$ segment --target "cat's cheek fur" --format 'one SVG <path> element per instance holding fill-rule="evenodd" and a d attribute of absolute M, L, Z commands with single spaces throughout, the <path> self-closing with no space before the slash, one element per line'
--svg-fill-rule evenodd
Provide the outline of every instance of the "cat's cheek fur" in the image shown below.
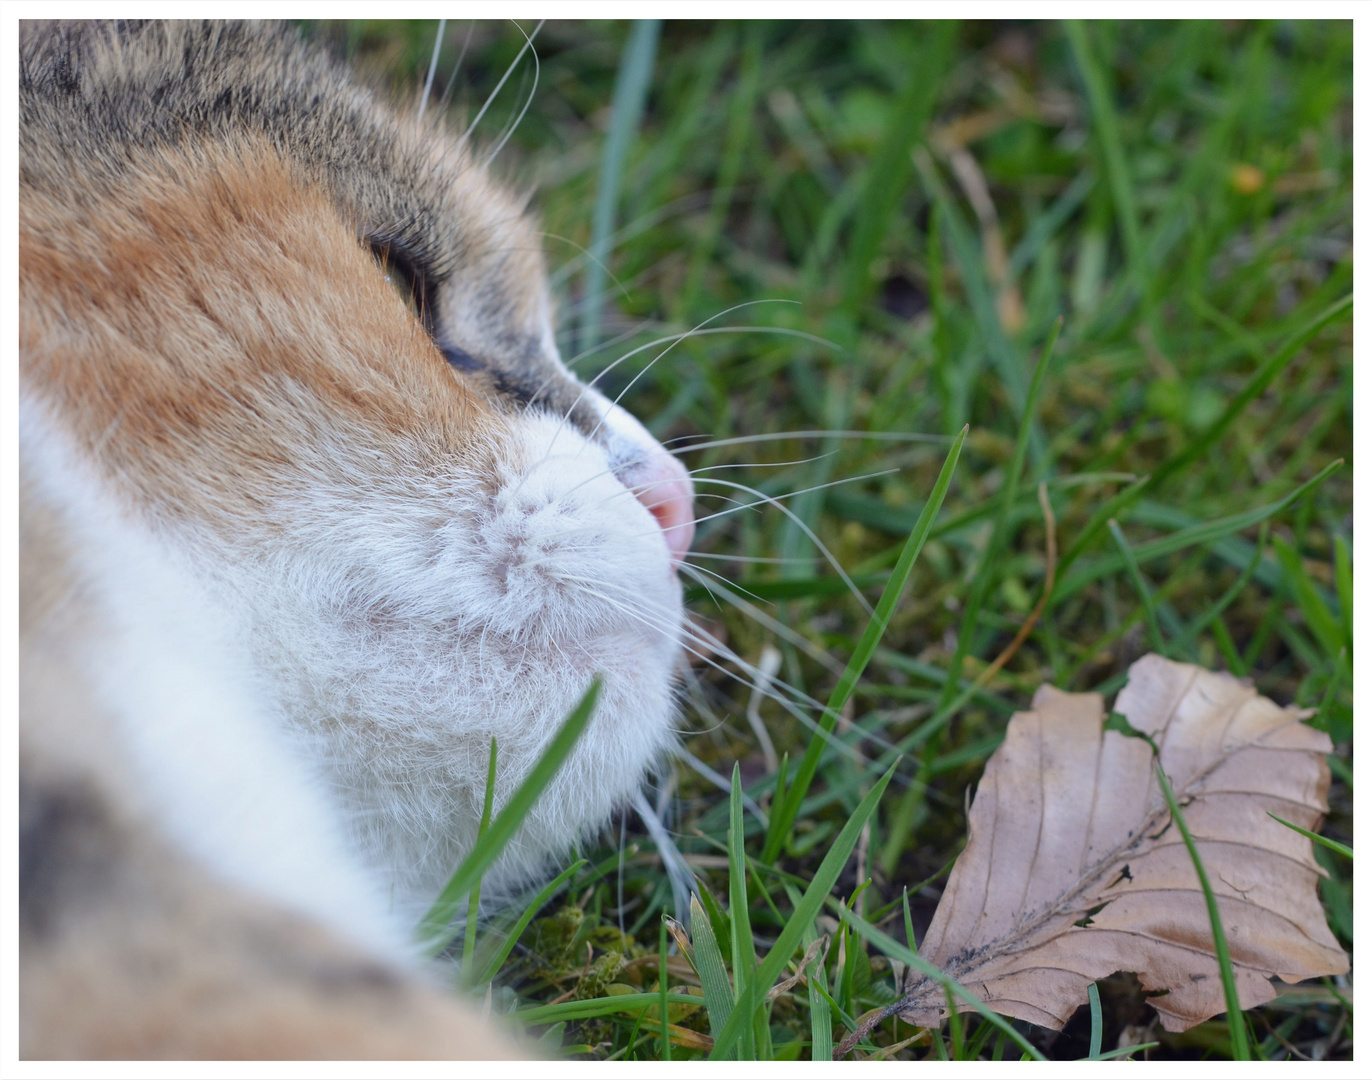
<path fill-rule="evenodd" d="M 498 743 L 496 809 L 509 798 L 595 675 L 604 679 L 599 708 L 588 731 L 506 854 L 487 877 L 487 894 L 496 896 L 538 873 L 583 833 L 601 826 L 674 745 L 675 677 L 681 651 L 681 591 L 659 523 L 612 471 L 605 449 L 551 416 L 531 412 L 490 421 L 499 427 L 468 460 L 482 465 L 447 475 L 422 467 L 403 448 L 332 456 L 333 482 L 315 478 L 307 497 L 290 493 L 272 501 L 265 512 L 291 539 L 263 546 L 249 531 L 199 538 L 190 556 L 214 584 L 215 602 L 264 676 L 282 715 L 308 738 L 347 817 L 346 827 L 405 919 L 422 914 L 475 839 L 491 739 Z"/>

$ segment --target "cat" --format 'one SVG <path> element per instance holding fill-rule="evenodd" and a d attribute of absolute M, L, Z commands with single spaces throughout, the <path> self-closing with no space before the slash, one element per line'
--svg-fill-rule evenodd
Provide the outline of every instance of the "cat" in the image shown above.
<path fill-rule="evenodd" d="M 604 682 L 590 727 L 484 883 L 496 895 L 535 877 L 577 837 L 600 826 L 672 750 L 684 619 L 677 569 L 692 541 L 691 477 L 631 415 L 573 377 L 559 358 L 538 235 L 523 204 L 496 180 L 465 137 L 383 104 L 332 58 L 285 26 L 213 22 L 23 23 L 20 38 L 21 1054 L 30 1057 L 508 1056 L 523 1052 L 417 975 L 408 933 L 476 837 L 492 740 L 497 743 L 497 811 L 596 675 Z"/>

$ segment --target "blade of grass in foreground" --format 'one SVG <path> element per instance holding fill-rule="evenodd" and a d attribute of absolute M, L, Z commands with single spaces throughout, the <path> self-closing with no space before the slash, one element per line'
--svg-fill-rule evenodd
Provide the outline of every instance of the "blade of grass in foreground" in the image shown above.
<path fill-rule="evenodd" d="M 729 906 L 735 1003 L 744 1003 L 751 1013 L 756 1013 L 754 976 L 757 964 L 748 909 L 748 896 L 746 876 L 747 862 L 744 847 L 742 792 L 739 766 L 736 761 L 731 780 L 730 819 L 728 834 L 729 866 Z M 753 1025 L 744 1024 L 740 1057 L 752 1061 L 758 1057 L 758 1034 Z"/>
<path fill-rule="evenodd" d="M 1160 787 L 1195 868 L 1206 903 L 1226 1004 L 1231 1046 L 1231 1055 L 1234 1060 L 1252 1060 L 1248 1034 L 1234 979 L 1234 971 L 1216 899 L 1198 850 L 1160 762 L 1156 762 L 1155 769 Z"/>
<path fill-rule="evenodd" d="M 587 860 L 579 859 L 543 888 L 530 903 L 510 930 L 502 943 L 482 969 L 473 985 L 479 986 L 491 981 L 504 963 L 525 929 L 550 898 L 576 873 L 587 864 Z"/>
<path fill-rule="evenodd" d="M 817 983 L 824 980 L 824 954 L 815 957 L 806 971 L 807 995 L 810 1013 L 811 1041 L 811 1051 L 812 1061 L 829 1060 L 832 1055 L 832 1012 L 825 997 L 819 992 Z M 813 925 L 808 924 L 803 928 L 802 943 L 807 951 L 818 937 Z M 800 897 L 788 884 L 787 889 L 794 905 L 799 901 Z"/>
<path fill-rule="evenodd" d="M 465 977 L 469 973 L 475 956 L 477 915 L 479 911 L 481 878 L 478 874 L 471 891 L 467 909 L 467 916 L 461 958 L 461 969 Z M 477 836 L 479 842 L 489 826 L 492 811 L 497 763 L 497 740 L 493 737 L 491 741 L 487 780 L 483 804 L 483 809 Z"/>
<path fill-rule="evenodd" d="M 451 923 L 463 900 L 483 873 L 494 862 L 566 759 L 592 717 L 601 687 L 600 678 L 595 677 L 582 698 L 566 719 L 524 781 L 457 869 L 416 929 L 417 940 L 435 956 L 453 939 Z"/>
<path fill-rule="evenodd" d="M 735 1005 L 735 997 L 730 987 L 716 931 L 697 897 L 693 896 L 691 902 L 691 933 L 696 969 L 700 979 L 712 1033 L 718 1042 L 719 1033 Z"/>
<path fill-rule="evenodd" d="M 784 805 L 774 806 L 762 858 L 765 863 L 774 863 L 796 817 L 816 771 L 826 742 L 825 736 L 833 731 L 841 709 L 848 700 L 867 665 L 874 654 L 948 490 L 956 463 L 969 429 L 965 425 L 953 442 L 932 492 L 912 531 L 848 665 L 831 695 L 825 711 L 800 763 L 795 780 L 789 784 Z"/>
<path fill-rule="evenodd" d="M 660 992 L 642 992 L 563 1002 L 518 1010 L 512 1016 L 526 1026 L 535 1026 L 570 1020 L 594 1018 L 634 1012 L 661 1004 L 663 996 Z M 665 995 L 668 1004 L 688 1004 L 700 1007 L 701 997 L 670 992 Z"/>
<path fill-rule="evenodd" d="M 1354 856 L 1353 849 L 1345 845 L 1293 824 L 1269 811 L 1268 815 L 1284 826 L 1329 849 L 1343 855 L 1351 860 Z"/>
<path fill-rule="evenodd" d="M 892 766 L 859 804 L 834 842 L 815 875 L 771 949 L 760 963 L 754 976 L 754 985 L 759 988 L 770 988 L 802 942 L 805 932 L 823 906 L 854 848 L 864 826 L 870 819 L 897 766 Z M 710 1060 L 721 1060 L 741 1033 L 744 1025 L 752 1021 L 751 1002 L 745 998 L 735 1005 L 722 1031 L 716 1033 L 716 1046 Z"/>

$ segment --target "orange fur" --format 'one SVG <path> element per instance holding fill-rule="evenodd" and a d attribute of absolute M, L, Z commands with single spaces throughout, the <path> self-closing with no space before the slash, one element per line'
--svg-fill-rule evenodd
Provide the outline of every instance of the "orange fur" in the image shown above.
<path fill-rule="evenodd" d="M 488 403 L 465 388 L 400 299 L 383 284 L 376 261 L 343 226 L 326 196 L 300 179 L 270 148 L 259 142 L 229 149 L 204 149 L 190 162 L 181 155 L 148 154 L 131 169 L 125 186 L 109 193 L 98 217 L 35 194 L 21 208 L 21 354 L 23 378 L 68 419 L 72 433 L 134 497 L 159 499 L 164 511 L 214 514 L 202 495 L 216 477 L 232 474 L 234 490 L 248 497 L 273 485 L 295 450 L 281 441 L 302 428 L 348 424 L 351 438 L 376 440 L 423 431 L 441 451 L 461 453 L 484 428 L 498 423 Z"/>
<path fill-rule="evenodd" d="M 500 741 L 497 807 L 537 759 L 593 673 L 604 677 L 598 713 L 571 757 L 485 880 L 487 897 L 528 880 L 583 830 L 600 826 L 673 746 L 682 610 L 675 565 L 689 545 L 694 516 L 689 475 L 634 419 L 570 374 L 557 355 L 539 240 L 524 212 L 453 135 L 391 112 L 287 28 L 231 23 L 26 24 L 21 33 L 20 241 L 21 495 L 21 1052 L 27 1057 L 512 1057 L 521 1048 L 407 967 L 403 935 L 474 840 L 492 737 Z M 385 280 L 389 272 L 412 289 L 411 305 Z"/>

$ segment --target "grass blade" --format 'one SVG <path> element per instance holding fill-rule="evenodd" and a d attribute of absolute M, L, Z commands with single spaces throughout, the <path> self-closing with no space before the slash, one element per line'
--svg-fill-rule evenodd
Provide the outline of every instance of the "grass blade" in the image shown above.
<path fill-rule="evenodd" d="M 1226 1004 L 1232 1056 L 1235 1060 L 1252 1060 L 1251 1050 L 1234 979 L 1233 968 L 1222 921 L 1215 896 L 1198 850 L 1160 762 L 1155 764 L 1155 771 L 1172 817 L 1179 830 L 1197 874 L 1206 903 Z"/>
<path fill-rule="evenodd" d="M 566 719 L 524 781 L 454 873 L 432 906 L 421 920 L 416 931 L 417 939 L 436 956 L 452 939 L 451 922 L 473 885 L 498 857 L 562 765 L 591 719 L 601 688 L 601 680 L 595 677 L 582 698 Z"/>
<path fill-rule="evenodd" d="M 1267 815 L 1290 829 L 1325 847 L 1342 855 L 1351 860 L 1354 856 L 1353 849 L 1345 845 L 1298 826 L 1281 818 L 1269 811 Z"/>
<path fill-rule="evenodd" d="M 810 1013 L 811 1043 L 812 1061 L 828 1061 L 832 1056 L 833 1045 L 832 1040 L 833 1019 L 827 998 L 819 992 L 818 986 L 824 979 L 824 956 L 822 951 L 814 959 L 806 972 L 807 994 Z M 812 924 L 807 924 L 802 935 L 802 943 L 807 951 L 818 938 Z M 789 886 L 787 891 L 792 894 L 793 906 L 800 898 Z"/>
<path fill-rule="evenodd" d="M 957 28 L 954 21 L 942 20 L 932 24 L 921 57 L 909 66 L 905 84 L 890 112 L 890 121 L 867 171 L 848 257 L 845 305 L 851 312 L 859 311 L 872 288 L 870 268 L 889 232 L 891 216 L 907 193 L 911 164 L 910 151 L 921 139 L 932 114 Z"/>
<path fill-rule="evenodd" d="M 478 875 L 471 891 L 467 907 L 467 913 L 462 952 L 462 970 L 465 974 L 470 972 L 469 962 L 475 957 L 477 919 L 479 912 L 481 877 Z M 492 810 L 497 764 L 497 740 L 493 737 L 491 741 L 487 780 L 483 802 L 483 810 L 478 829 L 478 842 L 489 826 Z"/>
<path fill-rule="evenodd" d="M 1133 546 L 1133 555 L 1140 565 L 1154 559 L 1200 544 L 1209 544 L 1261 523 L 1276 515 L 1321 483 L 1344 464 L 1341 459 L 1331 463 L 1308 481 L 1296 488 L 1279 500 L 1254 510 L 1181 529 L 1165 537 Z M 1059 602 L 1094 581 L 1112 575 L 1125 567 L 1124 559 L 1118 555 L 1105 557 L 1065 579 L 1060 577 L 1053 592 Z"/>
<path fill-rule="evenodd" d="M 801 943 L 805 932 L 821 909 L 858 841 L 861 831 L 871 817 L 895 770 L 893 765 L 859 804 L 832 845 L 815 875 L 771 949 L 759 964 L 755 977 L 756 985 L 769 987 L 774 984 L 785 966 Z M 724 1051 L 740 1034 L 744 1024 L 752 1020 L 744 1001 L 736 1004 L 722 1032 L 718 1033 L 715 1051 L 711 1055 L 712 1060 L 722 1059 Z"/>
<path fill-rule="evenodd" d="M 973 332 L 980 337 L 1005 388 L 1007 396 L 1018 415 L 1022 416 L 1026 397 L 1023 356 L 1001 326 L 992 287 L 986 275 L 982 250 L 928 158 L 920 156 L 922 180 L 929 190 L 936 209 L 934 215 L 946 233 L 972 313 Z M 1035 435 L 1035 459 L 1039 456 L 1039 437 Z"/>
<path fill-rule="evenodd" d="M 510 929 L 501 945 L 483 967 L 473 985 L 479 986 L 492 980 L 503 965 L 506 959 L 531 921 L 554 894 L 588 862 L 584 859 L 579 859 L 546 885 L 525 908 L 520 917 Z"/>
<path fill-rule="evenodd" d="M 624 46 L 616 79 L 609 126 L 599 171 L 585 286 L 585 306 L 580 328 L 578 352 L 583 353 L 599 345 L 607 265 L 611 257 L 611 243 L 628 149 L 638 129 L 652 76 L 661 20 L 648 19 L 634 21 Z"/>
<path fill-rule="evenodd" d="M 994 1012 L 973 994 L 927 961 L 852 912 L 844 909 L 839 914 L 855 931 L 889 958 L 898 960 L 932 979 L 938 980 L 956 997 L 969 1005 L 1004 1033 L 1033 1060 L 1043 1061 L 1047 1060 L 1007 1019 Z"/>
<path fill-rule="evenodd" d="M 968 429 L 965 425 L 953 442 L 932 492 L 906 543 L 860 640 L 829 700 L 826 709 L 799 765 L 795 779 L 788 786 L 785 805 L 773 807 L 767 838 L 762 857 L 764 862 L 774 862 L 797 815 L 816 771 L 826 742 L 825 736 L 832 732 L 842 708 L 849 698 L 878 645 L 946 495 Z M 769 981 L 763 980 L 761 985 L 770 985 Z"/>
<path fill-rule="evenodd" d="M 1101 1003 L 1097 984 L 1093 981 L 1088 988 L 1088 1000 L 1091 1024 L 1088 1058 L 1093 1059 L 1099 1059 L 1101 1051 L 1103 1030 L 1103 1020 Z"/>
<path fill-rule="evenodd" d="M 1351 557 L 1348 546 L 1343 537 L 1336 535 L 1334 539 L 1335 554 L 1334 573 L 1344 637 L 1344 646 L 1352 656 L 1353 628 L 1353 582 Z"/>
<path fill-rule="evenodd" d="M 947 706 L 957 691 L 965 657 L 968 653 L 992 581 L 999 569 L 998 557 L 1009 531 L 1008 520 L 1015 503 L 1038 402 L 1063 320 L 1059 316 L 1045 343 L 1025 397 L 1012 458 L 1006 469 L 1000 504 L 990 538 L 979 562 L 959 630 L 956 644 L 939 701 L 939 708 Z"/>
<path fill-rule="evenodd" d="M 1126 538 L 1115 519 L 1108 521 L 1108 527 L 1144 609 L 1153 649 L 1160 654 L 1166 654 L 1166 649 L 1158 623 L 1156 611 L 1151 593 Z"/>
<path fill-rule="evenodd" d="M 748 911 L 747 860 L 744 848 L 744 827 L 740 770 L 736 761 L 732 775 L 728 840 L 729 868 L 729 908 L 735 1003 L 745 1002 L 751 1012 L 755 999 L 754 975 L 756 968 L 756 957 Z M 742 1057 L 748 1061 L 756 1058 L 756 1047 L 752 1025 L 745 1025 L 742 1040 Z"/>
<path fill-rule="evenodd" d="M 1117 493 L 1095 511 L 1059 560 L 1057 570 L 1060 580 L 1065 574 L 1067 569 L 1086 549 L 1112 518 L 1119 518 L 1124 510 L 1140 498 L 1151 482 L 1151 475 L 1144 475 Z"/>
<path fill-rule="evenodd" d="M 1336 656 L 1345 644 L 1343 628 L 1320 597 L 1295 548 L 1279 537 L 1273 537 L 1272 545 L 1284 573 L 1284 580 L 1307 626 L 1329 656 Z"/>
<path fill-rule="evenodd" d="M 1351 315 L 1353 298 L 1351 293 L 1324 310 L 1292 335 L 1285 344 L 1258 369 L 1239 393 L 1232 398 L 1223 413 L 1185 447 L 1154 470 L 1151 487 L 1157 487 L 1173 474 L 1195 462 L 1212 447 L 1252 401 L 1259 397 L 1314 336 L 1327 325 Z"/>
<path fill-rule="evenodd" d="M 716 1053 L 733 1054 L 737 1034 L 726 1043 L 721 1039 L 721 1033 L 733 1011 L 737 1008 L 734 992 L 730 987 L 721 950 L 710 920 L 700 905 L 699 899 L 693 895 L 691 905 L 691 932 L 697 973 L 700 977 L 712 1034 L 716 1039 Z"/>
<path fill-rule="evenodd" d="M 1137 200 L 1120 137 L 1120 124 L 1109 89 L 1088 41 L 1086 28 L 1080 20 L 1067 20 L 1064 27 L 1085 83 L 1093 120 L 1092 128 L 1101 150 L 1123 239 L 1128 267 L 1148 323 L 1158 338 L 1152 276 L 1149 272 L 1139 221 Z"/>
<path fill-rule="evenodd" d="M 753 122 L 757 96 L 761 80 L 764 51 L 763 26 L 758 23 L 747 23 L 743 31 L 743 45 L 738 81 L 730 106 L 719 169 L 714 181 L 707 223 L 704 231 L 698 238 L 691 256 L 685 283 L 677 297 L 675 311 L 677 317 L 685 321 L 693 310 L 711 260 L 721 236 L 755 129 Z"/>
<path fill-rule="evenodd" d="M 1346 313 L 1351 306 L 1351 295 L 1332 305 L 1293 334 L 1281 348 L 1262 364 L 1242 390 L 1232 399 L 1224 412 L 1208 428 L 1162 464 L 1151 474 L 1142 478 L 1115 496 L 1096 511 L 1061 558 L 1059 564 L 1059 583 L 1049 604 L 1054 604 L 1070 595 L 1081 583 L 1067 578 L 1066 571 L 1089 546 L 1106 526 L 1108 518 L 1122 516 L 1123 510 L 1178 471 L 1190 465 L 1213 446 L 1252 400 L 1258 397 L 1320 330 Z M 1118 565 L 1107 573 L 1117 571 Z"/>
<path fill-rule="evenodd" d="M 671 1041 L 669 1036 L 668 995 L 667 944 L 667 925 L 664 917 L 659 923 L 659 1011 L 661 1050 L 661 1061 L 671 1061 Z"/>
<path fill-rule="evenodd" d="M 1193 639 L 1222 615 L 1247 586 L 1262 560 L 1268 537 L 1268 523 L 1264 522 L 1249 562 L 1240 575 L 1221 597 L 1199 616 L 1194 619 L 1181 634 L 1174 637 L 1170 643 L 1173 655 L 1186 648 Z"/>
<path fill-rule="evenodd" d="M 642 992 L 565 1002 L 519 1010 L 513 1014 L 514 1019 L 527 1026 L 539 1026 L 563 1021 L 611 1016 L 623 1012 L 634 1012 L 662 1004 L 662 995 L 658 992 Z M 701 999 L 696 996 L 678 993 L 668 993 L 665 998 L 669 1004 L 689 1004 L 699 1007 Z"/>

